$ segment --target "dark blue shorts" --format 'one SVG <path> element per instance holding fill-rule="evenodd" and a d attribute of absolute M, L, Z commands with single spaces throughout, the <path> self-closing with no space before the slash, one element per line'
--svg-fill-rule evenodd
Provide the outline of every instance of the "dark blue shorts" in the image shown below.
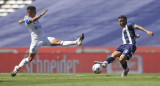
<path fill-rule="evenodd" d="M 127 56 L 128 61 L 132 56 L 136 50 L 136 46 L 131 44 L 122 44 L 124 45 L 120 45 L 116 50 L 116 51 L 120 51 L 123 55 Z"/>

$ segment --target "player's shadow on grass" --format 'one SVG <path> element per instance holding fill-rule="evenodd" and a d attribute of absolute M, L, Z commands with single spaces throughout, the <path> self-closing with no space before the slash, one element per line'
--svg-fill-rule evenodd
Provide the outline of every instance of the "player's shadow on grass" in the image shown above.
<path fill-rule="evenodd" d="M 106 75 L 107 77 L 111 77 L 111 75 Z"/>
<path fill-rule="evenodd" d="M 0 84 L 2 82 L 14 82 L 10 80 L 9 81 L 5 80 L 0 80 Z"/>

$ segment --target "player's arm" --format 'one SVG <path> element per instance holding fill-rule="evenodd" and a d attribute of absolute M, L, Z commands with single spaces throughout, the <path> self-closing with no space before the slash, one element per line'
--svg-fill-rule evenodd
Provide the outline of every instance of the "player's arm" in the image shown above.
<path fill-rule="evenodd" d="M 141 26 L 135 24 L 134 27 L 135 28 L 145 32 L 150 36 L 153 36 L 154 34 L 154 33 L 148 30 Z"/>
<path fill-rule="evenodd" d="M 45 10 L 45 11 L 40 14 L 41 15 L 35 16 L 35 17 L 30 19 L 30 22 L 33 22 L 37 20 L 47 12 L 49 10 Z"/>
<path fill-rule="evenodd" d="M 19 24 L 26 22 L 24 21 L 26 20 L 23 19 L 19 20 Z"/>

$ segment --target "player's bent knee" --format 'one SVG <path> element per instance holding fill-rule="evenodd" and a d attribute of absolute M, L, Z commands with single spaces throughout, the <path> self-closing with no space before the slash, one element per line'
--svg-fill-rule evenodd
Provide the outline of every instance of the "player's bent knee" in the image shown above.
<path fill-rule="evenodd" d="M 121 56 L 118 54 L 113 53 L 111 56 L 112 57 L 116 57 L 114 58 Z"/>
<path fill-rule="evenodd" d="M 111 56 L 112 57 L 120 57 L 121 53 L 122 52 L 116 51 L 112 53 Z"/>
<path fill-rule="evenodd" d="M 60 40 L 54 39 L 51 44 L 53 46 L 60 45 L 62 41 Z"/>
<path fill-rule="evenodd" d="M 125 57 L 121 57 L 123 58 L 119 58 L 119 60 L 121 64 L 125 63 L 126 60 Z"/>

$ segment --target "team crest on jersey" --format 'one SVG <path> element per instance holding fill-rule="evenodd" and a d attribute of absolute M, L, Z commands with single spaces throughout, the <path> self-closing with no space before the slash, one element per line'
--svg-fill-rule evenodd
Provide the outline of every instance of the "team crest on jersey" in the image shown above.
<path fill-rule="evenodd" d="M 124 49 L 124 53 L 128 53 L 128 52 L 127 48 L 125 51 Z"/>

